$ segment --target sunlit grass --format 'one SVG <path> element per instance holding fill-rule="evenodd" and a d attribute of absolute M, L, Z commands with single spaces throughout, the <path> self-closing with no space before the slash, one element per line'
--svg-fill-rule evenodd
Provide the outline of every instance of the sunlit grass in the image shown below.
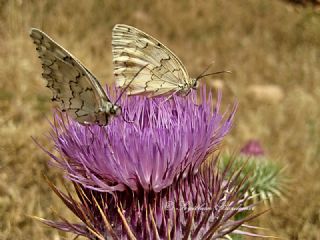
<path fill-rule="evenodd" d="M 319 157 L 320 151 L 320 109 L 318 105 L 320 98 L 320 69 L 319 65 L 320 51 L 320 15 L 312 8 L 296 8 L 283 1 L 209 1 L 205 2 L 191 1 L 145 1 L 141 2 L 115 1 L 29 1 L 18 0 L 14 1 L 0 1 L 0 137 L 0 214 L 2 218 L 0 224 L 0 239 L 61 239 L 62 235 L 31 220 L 27 215 L 51 218 L 51 206 L 58 211 L 66 210 L 52 193 L 48 193 L 49 189 L 42 177 L 43 173 L 50 175 L 53 180 L 57 179 L 59 174 L 45 165 L 48 158 L 32 141 L 31 136 L 35 137 L 45 145 L 49 145 L 45 135 L 50 127 L 47 118 L 52 119 L 50 97 L 50 93 L 41 77 L 41 66 L 36 56 L 34 46 L 28 35 L 29 27 L 37 27 L 47 32 L 88 66 L 103 83 L 112 83 L 111 40 L 111 30 L 114 24 L 121 23 L 131 24 L 154 36 L 167 45 L 182 59 L 192 75 L 198 74 L 214 59 L 213 70 L 232 70 L 234 74 L 222 76 L 224 103 L 230 103 L 229 99 L 237 98 L 240 103 L 232 133 L 226 138 L 226 147 L 232 151 L 237 150 L 248 138 L 256 138 L 261 140 L 266 149 L 267 155 L 287 166 L 287 173 L 292 180 L 296 179 L 293 195 L 289 197 L 289 204 L 285 202 L 276 202 L 271 213 L 266 215 L 259 220 L 260 226 L 269 227 L 273 234 L 288 239 L 316 239 L 320 226 L 320 204 L 318 200 L 320 193 L 319 173 L 320 169 Z M 276 86 L 283 96 L 275 100 L 276 95 L 264 92 L 264 86 Z M 258 98 L 250 91 L 252 85 L 261 86 L 262 90 Z M 270 94 L 261 98 L 261 94 Z M 213 80 L 207 79 L 208 85 Z"/>

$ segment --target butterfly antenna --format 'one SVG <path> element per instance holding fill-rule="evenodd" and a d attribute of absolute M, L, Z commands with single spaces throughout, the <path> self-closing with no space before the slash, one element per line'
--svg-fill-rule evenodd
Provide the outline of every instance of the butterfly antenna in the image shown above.
<path fill-rule="evenodd" d="M 212 61 L 205 69 L 202 73 L 199 74 L 197 78 L 196 76 L 196 80 L 200 79 L 203 75 L 204 74 L 207 72 L 214 63 L 214 61 Z"/>
<path fill-rule="evenodd" d="M 230 71 L 226 71 L 228 70 L 224 71 L 220 71 L 211 73 L 205 74 L 210 68 L 213 64 L 214 62 L 213 60 L 206 68 L 196 79 L 197 80 L 198 80 L 204 77 L 218 74 L 225 73 L 233 73 Z"/>
<path fill-rule="evenodd" d="M 221 71 L 205 74 L 198 77 L 197 76 L 197 80 L 201 78 L 213 75 L 224 73 L 232 73 L 232 71 L 224 70 L 225 71 Z"/>
<path fill-rule="evenodd" d="M 133 77 L 126 86 L 120 94 L 116 100 L 114 104 L 116 104 L 121 98 L 124 93 L 128 89 L 131 84 L 135 79 L 142 71 L 145 67 L 147 67 L 148 64 L 147 64 L 143 66 Z"/>

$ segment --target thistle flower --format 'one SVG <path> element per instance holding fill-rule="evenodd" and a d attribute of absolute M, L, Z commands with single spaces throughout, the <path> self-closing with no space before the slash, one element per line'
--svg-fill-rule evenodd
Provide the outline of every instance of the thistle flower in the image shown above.
<path fill-rule="evenodd" d="M 257 140 L 251 139 L 253 140 L 250 140 L 244 145 L 240 151 L 243 154 L 249 156 L 262 156 L 264 155 L 264 151 L 262 147 L 260 142 Z"/>
<path fill-rule="evenodd" d="M 258 140 L 249 140 L 242 148 L 239 156 L 235 157 L 227 153 L 223 155 L 222 160 L 222 169 L 224 169 L 227 165 L 230 160 L 231 159 L 235 158 L 234 163 L 232 168 L 237 169 L 243 166 L 243 170 L 240 176 L 250 175 L 246 184 L 244 184 L 242 191 L 246 191 L 246 194 L 252 197 L 256 201 L 262 201 L 266 204 L 270 205 L 274 200 L 277 197 L 284 199 L 287 186 L 288 180 L 284 174 L 285 168 L 278 163 L 273 161 L 266 156 L 262 147 Z M 250 187 L 246 188 L 249 183 Z"/>
<path fill-rule="evenodd" d="M 54 191 L 82 222 L 81 224 L 71 223 L 63 218 L 60 222 L 41 220 L 47 224 L 61 230 L 85 236 L 89 239 L 213 239 L 220 238 L 231 232 L 243 234 L 247 232 L 234 230 L 253 217 L 235 221 L 231 218 L 237 213 L 243 211 L 242 207 L 247 199 L 239 190 L 246 177 L 238 182 L 240 172 L 233 172 L 226 181 L 225 177 L 230 167 L 220 174 L 215 171 L 216 160 L 209 162 L 204 161 L 218 148 L 220 142 L 230 129 L 235 110 L 235 108 L 228 114 L 220 114 L 221 93 L 214 108 L 211 93 L 207 97 L 205 86 L 200 92 L 200 100 L 197 104 L 197 94 L 193 93 L 186 97 L 173 96 L 169 101 L 162 97 L 153 99 L 138 96 L 122 99 L 120 104 L 123 108 L 124 117 L 134 122 L 129 124 L 121 119 L 114 119 L 111 124 L 105 127 L 93 126 L 83 126 L 71 120 L 67 121 L 58 115 L 55 116 L 54 132 L 51 136 L 61 157 L 48 152 L 54 164 L 64 170 L 67 177 L 73 182 L 78 200 L 70 193 L 66 194 L 51 185 Z"/>
<path fill-rule="evenodd" d="M 140 188 L 147 191 L 159 192 L 173 183 L 175 179 L 189 172 L 196 173 L 202 162 L 212 153 L 216 150 L 223 137 L 227 134 L 231 126 L 231 122 L 234 115 L 234 109 L 225 120 L 219 112 L 221 95 L 219 95 L 215 109 L 212 109 L 212 98 L 211 93 L 207 99 L 205 89 L 202 89 L 200 105 L 196 104 L 196 94 L 191 94 L 186 98 L 174 96 L 170 100 L 166 101 L 162 98 L 151 99 L 139 96 L 135 97 L 123 98 L 119 105 L 123 107 L 124 117 L 133 121 L 133 123 L 129 123 L 120 118 L 113 119 L 112 123 L 104 127 L 94 125 L 88 126 L 83 126 L 71 120 L 67 123 L 57 115 L 52 137 L 56 148 L 63 157 L 59 158 L 51 155 L 54 161 L 60 168 L 64 169 L 70 179 L 90 189 L 105 192 L 126 190 L 128 188 L 135 192 Z"/>

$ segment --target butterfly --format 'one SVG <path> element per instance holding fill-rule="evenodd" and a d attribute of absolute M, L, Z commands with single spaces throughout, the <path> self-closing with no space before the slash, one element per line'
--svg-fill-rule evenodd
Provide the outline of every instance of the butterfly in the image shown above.
<path fill-rule="evenodd" d="M 211 75 L 229 71 L 224 71 L 206 74 L 209 67 L 196 78 L 191 78 L 181 60 L 170 50 L 163 44 L 154 38 L 140 30 L 131 26 L 122 24 L 118 24 L 113 28 L 112 37 L 112 48 L 114 68 L 114 73 L 116 80 L 116 86 L 122 88 L 127 88 L 127 95 L 135 95 L 139 94 L 151 97 L 160 96 L 177 93 L 184 95 L 189 94 L 192 89 L 197 89 L 199 84 L 199 79 Z M 136 75 L 135 80 L 129 80 Z M 141 70 L 142 66 L 145 69 Z"/>
<path fill-rule="evenodd" d="M 42 75 L 47 81 L 47 86 L 53 93 L 52 101 L 56 101 L 63 112 L 66 112 L 75 120 L 82 124 L 97 124 L 101 126 L 107 125 L 112 117 L 121 115 L 121 107 L 111 102 L 95 76 L 77 59 L 66 50 L 59 45 L 46 34 L 38 29 L 32 28 L 30 34 L 42 63 L 43 72 Z M 121 94 L 118 99 L 120 99 Z"/>

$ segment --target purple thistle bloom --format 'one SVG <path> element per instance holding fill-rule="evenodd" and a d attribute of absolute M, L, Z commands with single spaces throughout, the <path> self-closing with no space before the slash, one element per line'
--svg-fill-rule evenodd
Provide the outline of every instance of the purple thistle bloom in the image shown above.
<path fill-rule="evenodd" d="M 115 119 L 107 126 L 83 126 L 72 120 L 67 120 L 56 114 L 52 137 L 61 157 L 56 156 L 48 152 L 52 158 L 54 164 L 63 169 L 67 177 L 73 182 L 78 200 L 69 192 L 65 194 L 51 184 L 52 188 L 68 207 L 83 223 L 71 223 L 64 218 L 59 222 L 41 219 L 47 225 L 92 239 L 218 239 L 232 232 L 254 236 L 259 236 L 235 229 L 254 217 L 248 217 L 241 220 L 232 220 L 235 214 L 247 210 L 242 208 L 247 199 L 239 190 L 246 178 L 239 182 L 240 171 L 226 174 L 232 168 L 226 167 L 223 173 L 217 173 L 216 160 L 205 161 L 218 147 L 220 142 L 230 129 L 236 106 L 228 115 L 219 113 L 221 97 L 220 93 L 214 108 L 211 93 L 207 96 L 205 86 L 200 90 L 200 101 L 196 101 L 198 93 L 194 92 L 185 97 L 174 96 L 166 102 L 164 97 L 153 99 L 138 96 L 134 97 L 124 97 L 120 102 L 125 118 L 133 120 L 134 123 L 128 123 L 119 118 Z M 226 179 L 227 175 L 232 177 Z"/>
<path fill-rule="evenodd" d="M 247 141 L 247 142 L 242 148 L 240 151 L 242 154 L 249 156 L 264 156 L 264 151 L 262 147 L 260 142 L 257 140 L 252 139 L 252 140 Z"/>
<path fill-rule="evenodd" d="M 201 99 L 200 104 L 196 104 L 196 93 L 190 94 L 186 98 L 174 96 L 169 100 L 164 102 L 164 98 L 151 99 L 140 96 L 123 98 L 119 105 L 123 107 L 123 113 L 127 119 L 131 119 L 135 123 L 129 123 L 120 118 L 115 118 L 106 128 L 94 125 L 88 126 L 83 126 L 71 120 L 66 124 L 63 119 L 56 115 L 53 138 L 56 147 L 64 158 L 59 158 L 51 155 L 55 163 L 65 171 L 70 179 L 90 189 L 104 192 L 117 191 L 123 191 L 128 188 L 136 192 L 139 188 L 149 191 L 159 192 L 173 183 L 175 179 L 190 172 L 196 173 L 202 162 L 212 153 L 216 150 L 223 137 L 227 134 L 231 126 L 231 121 L 234 115 L 235 107 L 225 121 L 219 112 L 220 108 L 221 95 L 219 95 L 215 109 L 212 109 L 213 102 L 211 94 L 206 98 L 206 90 L 204 87 L 201 92 Z"/>

